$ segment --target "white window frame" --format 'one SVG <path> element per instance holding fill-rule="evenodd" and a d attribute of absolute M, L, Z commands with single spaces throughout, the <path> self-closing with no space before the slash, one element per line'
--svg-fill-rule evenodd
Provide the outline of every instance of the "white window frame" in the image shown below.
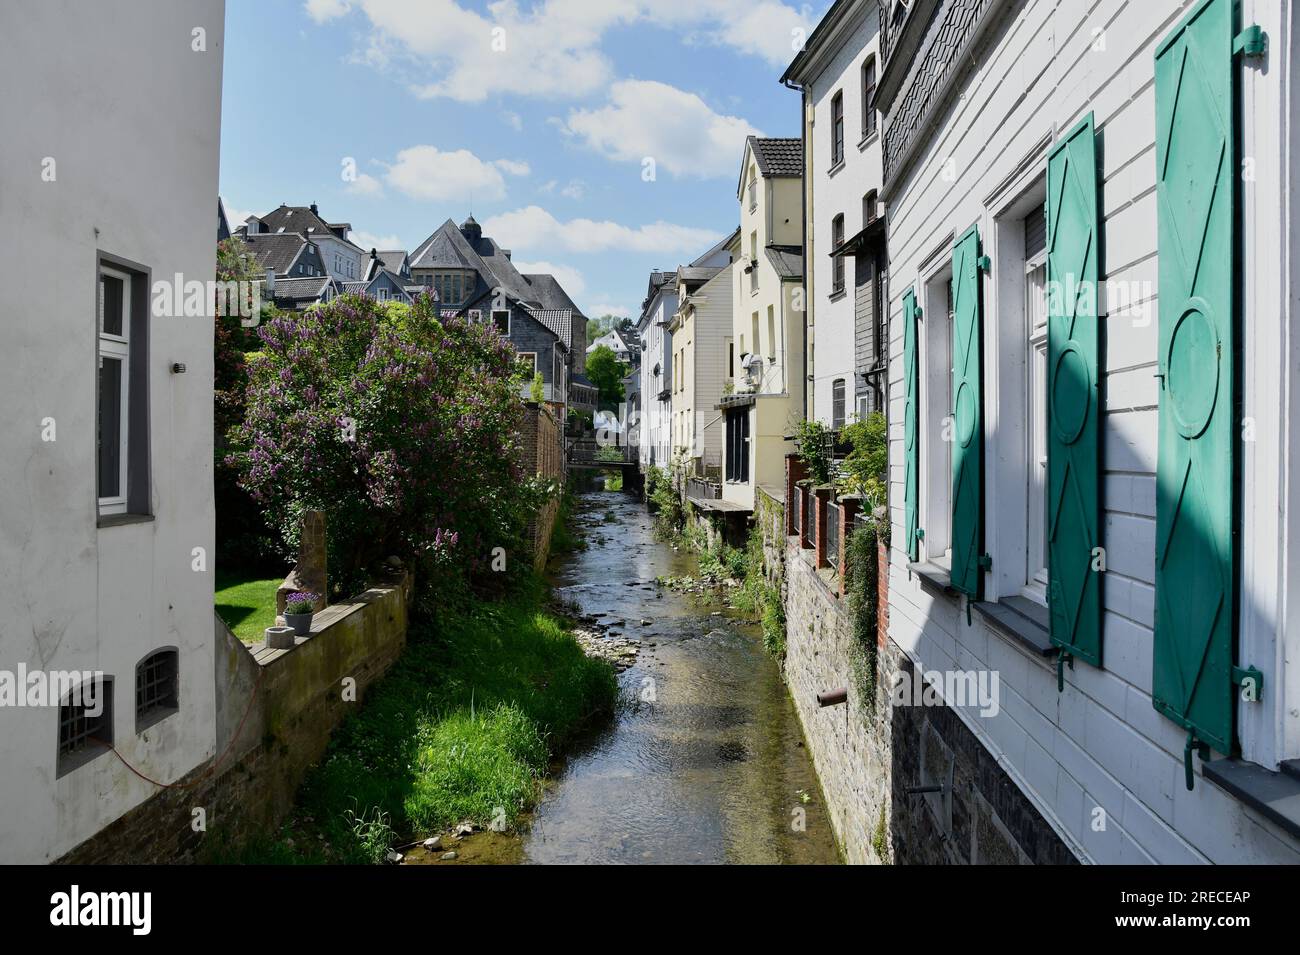
<path fill-rule="evenodd" d="M 932 255 L 928 269 L 919 283 L 921 313 L 917 330 L 920 412 L 918 420 L 920 447 L 920 465 L 918 505 L 918 525 L 925 532 L 920 544 L 924 559 L 946 567 L 951 567 L 951 525 L 952 441 L 951 396 L 952 367 L 951 258 L 952 237 L 950 235 Z"/>
<path fill-rule="evenodd" d="M 495 325 L 497 320 L 497 316 L 504 314 L 506 317 L 506 328 L 503 334 L 505 338 L 509 338 L 512 330 L 511 311 L 508 309 L 492 309 L 490 313 L 490 321 Z"/>
<path fill-rule="evenodd" d="M 1046 605 L 1048 580 L 1046 532 L 1047 470 L 1047 426 L 1046 421 L 1047 387 L 1046 249 L 1025 260 L 1024 313 L 1027 339 L 1026 346 L 1025 405 L 1027 409 L 1026 462 L 1026 536 L 1025 595 Z M 1042 296 L 1036 311 L 1033 298 L 1038 292 Z M 1040 276 L 1038 286 L 1034 281 L 1034 275 Z"/>
<path fill-rule="evenodd" d="M 389 298 L 389 289 L 382 287 L 378 287 L 376 290 L 376 296 L 378 301 L 387 301 Z"/>
<path fill-rule="evenodd" d="M 96 402 L 99 394 L 98 373 L 106 357 L 121 362 L 119 422 L 119 495 L 98 496 L 98 508 L 101 515 L 127 513 L 128 504 L 130 397 L 130 335 L 132 315 L 132 274 L 101 264 L 98 272 L 96 284 L 97 314 L 97 363 Z M 122 335 L 116 335 L 104 331 L 103 276 L 108 276 L 122 281 Z M 96 468 L 96 487 L 98 483 L 99 464 L 97 451 Z"/>

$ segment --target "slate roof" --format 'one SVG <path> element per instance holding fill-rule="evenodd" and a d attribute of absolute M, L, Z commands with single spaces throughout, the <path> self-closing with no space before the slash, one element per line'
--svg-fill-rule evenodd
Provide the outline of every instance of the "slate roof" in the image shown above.
<path fill-rule="evenodd" d="M 707 282 L 724 269 L 720 267 L 703 267 L 687 266 L 679 269 L 677 273 L 680 281 L 684 282 L 690 287 L 697 287 Z"/>
<path fill-rule="evenodd" d="M 522 276 L 529 284 L 536 301 L 545 309 L 565 309 L 581 315 L 581 309 L 573 302 L 553 275 L 533 273 Z"/>
<path fill-rule="evenodd" d="M 410 256 L 411 268 L 467 268 L 477 270 L 486 267 L 478 253 L 473 249 L 450 217 L 432 233 Z"/>
<path fill-rule="evenodd" d="M 327 236 L 339 239 L 330 227 L 332 224 L 326 222 L 308 206 L 289 206 L 283 205 L 267 214 L 259 217 L 263 229 L 269 233 L 295 233 L 309 237 Z M 340 239 L 359 250 L 359 246 L 347 239 Z M 344 222 L 335 226 L 348 226 Z"/>
<path fill-rule="evenodd" d="M 406 250 L 379 250 L 377 253 L 379 259 L 385 268 L 399 275 L 401 274 L 401 266 L 408 258 Z"/>
<path fill-rule="evenodd" d="M 767 258 L 782 279 L 798 279 L 803 277 L 803 262 L 802 251 L 799 247 L 787 246 L 768 246 L 765 250 Z"/>
<path fill-rule="evenodd" d="M 306 240 L 300 235 L 292 233 L 260 233 L 240 236 L 249 252 L 254 256 L 258 265 L 262 270 L 274 269 L 277 275 L 286 275 L 307 244 Z"/>

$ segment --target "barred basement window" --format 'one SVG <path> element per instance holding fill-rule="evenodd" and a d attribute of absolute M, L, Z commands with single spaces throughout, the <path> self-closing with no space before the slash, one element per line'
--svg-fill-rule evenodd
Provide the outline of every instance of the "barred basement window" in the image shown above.
<path fill-rule="evenodd" d="M 113 742 L 113 679 L 106 676 L 84 690 L 75 687 L 59 706 L 59 738 L 56 769 L 56 776 L 62 776 L 108 752 Z"/>
<path fill-rule="evenodd" d="M 172 647 L 153 652 L 144 658 L 136 667 L 136 729 L 138 733 L 179 710 L 178 687 L 178 651 Z"/>

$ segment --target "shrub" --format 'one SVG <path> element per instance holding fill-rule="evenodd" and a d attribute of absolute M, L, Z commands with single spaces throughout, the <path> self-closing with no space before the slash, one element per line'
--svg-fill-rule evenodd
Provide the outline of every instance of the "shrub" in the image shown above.
<path fill-rule="evenodd" d="M 263 351 L 250 358 L 246 418 L 232 433 L 236 447 L 228 459 L 239 469 L 241 485 L 271 514 L 286 544 L 295 545 L 302 512 L 315 509 L 325 512 L 331 575 L 344 588 L 364 587 L 366 569 L 390 553 L 406 557 L 421 565 L 423 581 L 446 581 L 455 567 L 472 571 L 490 563 L 493 547 L 520 550 L 528 515 L 548 492 L 546 486 L 521 471 L 519 379 L 513 350 L 491 323 L 469 323 L 459 318 L 439 319 L 429 296 L 420 296 L 414 306 L 387 305 L 351 294 L 305 312 L 277 315 L 258 329 Z"/>
<path fill-rule="evenodd" d="M 861 494 L 865 499 L 869 511 L 886 502 L 887 428 L 884 415 L 879 412 L 872 412 L 863 419 L 843 428 L 842 438 L 853 447 L 844 462 L 844 475 L 840 482 L 841 489 L 848 492 Z"/>
<path fill-rule="evenodd" d="M 820 421 L 806 420 L 798 423 L 795 429 L 795 443 L 800 458 L 807 468 L 809 477 L 818 486 L 830 483 L 835 431 Z"/>

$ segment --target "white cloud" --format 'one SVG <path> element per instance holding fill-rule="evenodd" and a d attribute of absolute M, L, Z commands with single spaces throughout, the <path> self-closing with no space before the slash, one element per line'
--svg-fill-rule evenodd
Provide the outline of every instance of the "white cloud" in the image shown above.
<path fill-rule="evenodd" d="M 306 0 L 304 7 L 309 17 L 315 22 L 320 24 L 344 15 L 349 12 L 350 8 L 349 0 Z"/>
<path fill-rule="evenodd" d="M 575 299 L 583 294 L 586 288 L 586 282 L 581 272 L 570 266 L 544 261 L 523 262 L 515 261 L 515 266 L 522 274 L 552 274 L 570 297 Z"/>
<path fill-rule="evenodd" d="M 582 253 L 610 251 L 656 253 L 700 253 L 712 246 L 720 236 L 716 231 L 674 224 L 662 221 L 634 227 L 607 220 L 600 221 L 583 218 L 561 221 L 539 206 L 531 205 L 514 211 L 491 217 L 483 225 L 484 233 L 491 235 L 507 248 L 548 250 L 553 249 Z"/>
<path fill-rule="evenodd" d="M 650 24 L 694 42 L 728 47 L 740 53 L 757 56 L 775 66 L 787 64 L 795 56 L 793 28 L 810 33 L 814 23 L 797 10 L 777 0 L 548 0 L 527 5 L 516 0 L 499 0 L 488 5 L 486 14 L 463 7 L 454 0 L 356 0 L 307 0 L 307 14 L 319 24 L 343 15 L 354 5 L 362 10 L 372 29 L 364 48 L 353 58 L 383 69 L 400 60 L 416 73 L 411 89 L 422 98 L 445 97 L 464 102 L 479 102 L 501 93 L 550 98 L 575 98 L 594 94 L 613 79 L 613 64 L 601 48 L 605 35 L 613 28 Z"/>
<path fill-rule="evenodd" d="M 503 120 L 516 131 L 522 131 L 523 127 L 522 117 L 517 112 L 507 111 L 502 114 Z"/>
<path fill-rule="evenodd" d="M 561 195 L 570 199 L 579 200 L 583 198 L 585 191 L 585 183 L 581 180 L 573 179 L 559 191 Z"/>
<path fill-rule="evenodd" d="M 656 167 L 678 177 L 705 178 L 736 175 L 745 137 L 762 133 L 742 118 L 717 114 L 697 95 L 657 81 L 623 80 L 611 86 L 609 103 L 601 108 L 571 110 L 563 129 L 591 148 L 612 159 L 640 163 L 648 156 L 654 159 Z"/>
<path fill-rule="evenodd" d="M 632 314 L 630 309 L 627 306 L 602 302 L 592 305 L 583 312 L 591 317 L 602 317 L 606 315 L 612 315 L 622 318 L 630 318 Z"/>
<path fill-rule="evenodd" d="M 366 231 L 352 230 L 349 235 L 350 240 L 367 252 L 371 249 L 384 250 L 405 249 L 400 238 L 395 234 L 383 235 L 377 235 Z"/>
<path fill-rule="evenodd" d="M 367 173 L 358 173 L 355 179 L 347 183 L 345 189 L 348 193 L 364 197 L 378 197 L 383 195 L 383 187 L 379 180 Z"/>
<path fill-rule="evenodd" d="M 225 207 L 229 226 L 232 232 L 238 227 L 244 224 L 249 216 L 259 214 L 251 210 L 238 208 L 225 202 Z"/>
<path fill-rule="evenodd" d="M 529 164 L 525 161 L 520 161 L 505 159 L 494 160 L 494 165 L 507 174 L 515 176 L 528 176 L 531 171 Z"/>
<path fill-rule="evenodd" d="M 399 151 L 395 163 L 388 167 L 385 177 L 387 184 L 410 197 L 436 201 L 474 199 L 490 201 L 504 199 L 506 192 L 504 179 L 497 165 L 482 160 L 467 150 L 443 151 L 431 145 L 417 145 Z"/>

